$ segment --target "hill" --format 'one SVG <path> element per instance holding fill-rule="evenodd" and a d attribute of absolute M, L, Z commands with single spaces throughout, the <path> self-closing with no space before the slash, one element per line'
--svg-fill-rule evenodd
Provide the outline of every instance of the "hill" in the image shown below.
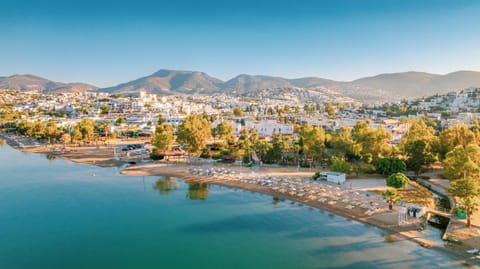
<path fill-rule="evenodd" d="M 221 84 L 221 88 L 225 91 L 235 93 L 244 93 L 257 90 L 277 88 L 291 88 L 295 87 L 286 79 L 279 77 L 253 75 L 252 75 L 242 74 Z"/>
<path fill-rule="evenodd" d="M 52 81 L 41 77 L 30 75 L 14 75 L 7 77 L 0 77 L 0 89 L 17 90 L 17 91 L 26 92 L 31 91 L 44 93 L 73 92 L 93 91 L 97 89 L 97 87 L 88 84 L 80 83 L 64 83 Z"/>
<path fill-rule="evenodd" d="M 112 87 L 102 89 L 99 91 L 117 93 L 137 93 L 141 91 L 144 91 L 152 93 L 162 93 L 166 94 L 181 93 L 205 93 L 219 90 L 218 85 L 222 83 L 222 81 L 212 77 L 203 72 L 167 70 L 162 69 L 148 76 L 144 77 Z"/>
<path fill-rule="evenodd" d="M 443 75 L 433 74 L 421 72 L 411 72 L 381 74 L 376 76 L 363 78 L 341 84 L 337 90 L 357 100 L 368 101 L 377 101 L 398 100 L 402 98 L 407 98 L 427 96 L 438 94 L 443 94 L 451 91 L 464 89 L 470 87 L 480 87 L 480 72 L 470 71 L 460 71 Z"/>
<path fill-rule="evenodd" d="M 256 91 L 261 91 L 262 96 L 266 94 L 273 89 L 307 89 L 321 93 L 327 91 L 352 98 L 359 101 L 370 102 L 397 101 L 403 98 L 415 98 L 437 94 L 442 94 L 471 87 L 480 87 L 480 72 L 472 71 L 459 71 L 443 75 L 412 71 L 408 72 L 379 74 L 375 76 L 362 78 L 347 82 L 337 81 L 315 77 L 310 77 L 294 79 L 288 79 L 280 77 L 242 74 L 224 82 L 203 72 L 170 70 L 162 69 L 148 76 L 137 79 L 108 88 L 98 89 L 99 91 L 111 93 L 137 93 L 141 91 L 166 94 L 191 94 L 195 93 L 206 94 L 218 92 L 224 92 L 234 95 L 242 95 Z M 62 83 L 31 75 L 15 75 L 8 77 L 0 77 L 0 89 L 7 89 L 23 91 L 54 92 L 72 92 L 97 90 L 96 86 L 80 83 Z M 272 97 L 277 91 L 271 91 Z"/>

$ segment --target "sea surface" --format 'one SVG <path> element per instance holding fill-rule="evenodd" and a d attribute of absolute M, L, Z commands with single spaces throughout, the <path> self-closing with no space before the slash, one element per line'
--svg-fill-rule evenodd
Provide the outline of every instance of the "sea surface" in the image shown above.
<path fill-rule="evenodd" d="M 278 200 L 266 195 L 212 185 L 188 184 L 181 179 L 156 177 L 121 176 L 118 168 L 101 168 L 85 164 L 77 164 L 60 159 L 48 160 L 45 155 L 23 153 L 5 145 L 0 147 L 0 268 L 10 269 L 25 268 L 31 269 L 128 268 L 220 268 L 276 268 L 463 268 L 448 257 L 431 249 L 425 249 L 407 240 L 392 241 L 382 230 L 319 210 L 287 201 Z"/>

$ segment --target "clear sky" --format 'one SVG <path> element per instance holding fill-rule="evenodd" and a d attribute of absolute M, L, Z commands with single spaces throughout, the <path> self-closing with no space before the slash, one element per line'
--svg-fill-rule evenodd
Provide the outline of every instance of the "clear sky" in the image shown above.
<path fill-rule="evenodd" d="M 283 76 L 289 78 L 315 76 L 339 80 L 349 80 L 380 73 L 416 70 L 437 73 L 446 73 L 458 70 L 480 70 L 480 1 L 380 0 L 374 1 L 266 0 L 204 0 L 136 1 L 66 0 L 50 1 L 2 0 L 0 6 L 0 76 L 29 73 L 64 82 L 85 82 L 100 86 L 109 86 L 150 74 L 161 68 L 204 71 L 213 76 L 225 80 L 242 73 Z"/>

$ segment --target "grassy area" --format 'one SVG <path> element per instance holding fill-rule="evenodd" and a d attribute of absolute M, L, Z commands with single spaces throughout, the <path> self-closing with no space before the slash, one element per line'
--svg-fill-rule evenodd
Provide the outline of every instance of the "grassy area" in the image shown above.
<path fill-rule="evenodd" d="M 401 197 L 401 200 L 406 202 L 411 203 L 432 207 L 434 206 L 435 202 L 431 193 L 429 190 L 415 182 L 409 181 L 410 188 L 406 189 L 398 189 L 398 192 Z M 381 195 L 383 191 L 379 190 L 372 189 L 367 191 Z"/>

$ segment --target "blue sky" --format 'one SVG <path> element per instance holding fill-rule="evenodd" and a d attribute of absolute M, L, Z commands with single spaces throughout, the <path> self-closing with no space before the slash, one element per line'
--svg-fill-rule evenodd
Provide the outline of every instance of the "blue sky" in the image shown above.
<path fill-rule="evenodd" d="M 217 0 L 189 1 L 101 1 L 42 1 L 2 0 L 0 7 L 0 76 L 29 73 L 64 82 L 82 81 L 100 86 L 109 86 L 150 74 L 161 68 L 204 71 L 211 75 L 225 80 L 242 73 L 283 76 L 289 78 L 315 76 L 340 80 L 350 80 L 379 73 L 415 70 L 436 73 L 446 73 L 458 70 L 480 70 L 480 1 L 379 0 L 375 1 L 319 1 L 286 0 L 266 1 L 262 0 L 222 1 Z"/>

